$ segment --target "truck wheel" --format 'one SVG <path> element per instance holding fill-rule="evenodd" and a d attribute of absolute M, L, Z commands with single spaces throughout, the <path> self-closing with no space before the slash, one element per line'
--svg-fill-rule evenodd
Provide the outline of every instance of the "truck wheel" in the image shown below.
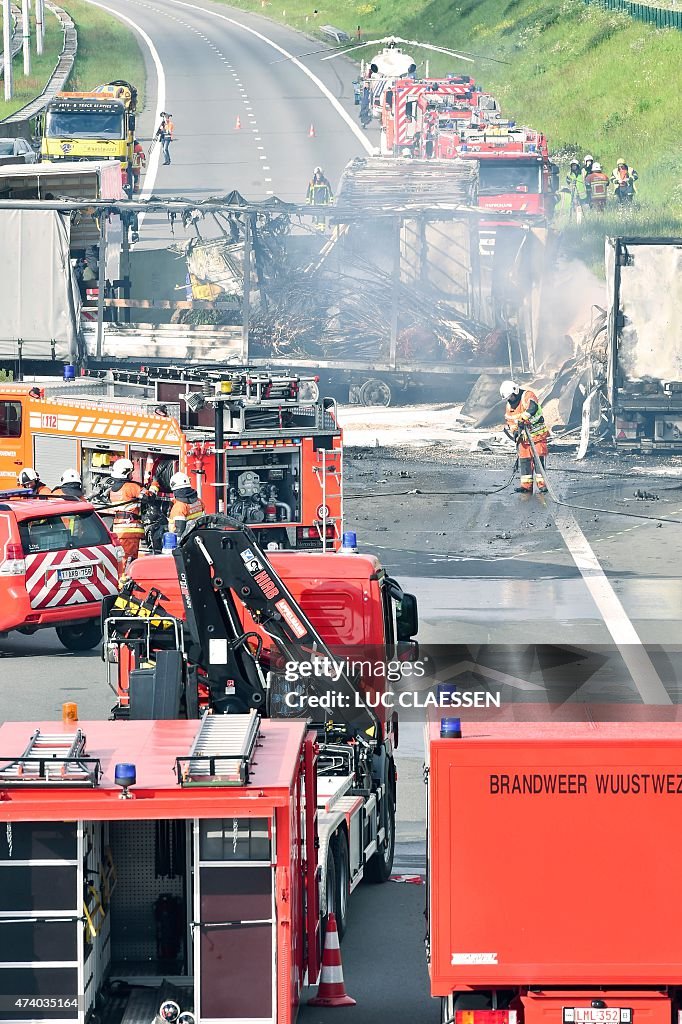
<path fill-rule="evenodd" d="M 382 803 L 381 824 L 385 832 L 385 839 L 383 845 L 379 847 L 366 866 L 363 877 L 370 883 L 379 884 L 386 882 L 391 875 L 393 864 L 395 848 L 395 805 L 392 770 L 390 766 L 391 762 L 387 760 L 385 776 L 385 795 Z"/>
<path fill-rule="evenodd" d="M 332 911 L 338 919 L 336 912 L 337 908 L 337 895 L 336 864 L 334 854 L 333 845 L 330 841 L 327 851 L 325 870 L 325 900 L 321 910 L 323 937 L 323 946 L 329 915 Z"/>
<path fill-rule="evenodd" d="M 373 406 L 379 406 L 388 407 L 391 403 L 392 395 L 390 386 L 383 380 L 377 378 L 373 378 L 364 382 L 360 389 L 359 394 L 360 404 L 366 407 Z"/>
<path fill-rule="evenodd" d="M 65 648 L 72 651 L 86 651 L 94 648 L 102 641 L 102 631 L 99 619 L 91 619 L 74 625 L 56 627 L 56 632 L 60 641 Z"/>
<path fill-rule="evenodd" d="M 336 916 L 339 941 L 343 938 L 347 927 L 350 878 L 350 869 L 348 843 L 344 832 L 339 830 L 334 843 L 334 852 L 336 883 Z"/>

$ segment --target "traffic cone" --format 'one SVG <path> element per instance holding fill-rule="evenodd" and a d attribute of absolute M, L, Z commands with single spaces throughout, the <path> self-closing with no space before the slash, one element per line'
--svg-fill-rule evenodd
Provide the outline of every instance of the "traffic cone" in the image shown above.
<path fill-rule="evenodd" d="M 328 918 L 318 991 L 316 996 L 308 1000 L 308 1005 L 319 1007 L 339 1007 L 356 1005 L 356 1001 L 347 995 L 344 984 L 341 958 L 336 920 L 332 911 Z"/>
<path fill-rule="evenodd" d="M 235 130 L 240 130 L 241 128 L 241 123 L 240 118 L 241 117 L 237 116 L 235 126 Z"/>
<path fill-rule="evenodd" d="M 315 129 L 313 124 L 311 123 L 308 134 L 310 138 L 314 138 L 316 135 Z"/>

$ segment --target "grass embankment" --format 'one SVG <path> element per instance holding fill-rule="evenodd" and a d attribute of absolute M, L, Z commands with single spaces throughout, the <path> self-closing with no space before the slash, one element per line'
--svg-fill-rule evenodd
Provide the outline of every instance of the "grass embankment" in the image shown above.
<path fill-rule="evenodd" d="M 63 0 L 59 5 L 69 13 L 77 27 L 78 45 L 75 67 L 66 88 L 73 91 L 86 91 L 95 86 L 118 78 L 129 81 L 138 87 L 138 110 L 142 107 L 144 99 L 145 77 L 144 61 L 134 32 L 116 18 L 82 0 Z M 24 78 L 21 51 L 14 59 L 14 77 L 15 95 L 9 104 L 0 101 L 0 120 L 39 95 L 53 70 L 62 47 L 63 37 L 60 24 L 52 14 L 46 10 L 45 52 L 39 59 L 35 55 L 34 30 L 32 26 L 32 72 L 30 78 Z"/>
<path fill-rule="evenodd" d="M 583 245 L 590 261 L 602 250 L 604 233 L 682 234 L 682 148 L 679 143 L 679 125 L 682 119 L 682 93 L 675 81 L 682 59 L 682 32 L 673 29 L 655 30 L 622 14 L 574 0 L 415 0 L 409 5 L 400 0 L 357 2 L 335 0 L 273 0 L 263 8 L 261 0 L 229 0 L 232 4 L 273 17 L 310 33 L 319 25 L 330 23 L 354 36 L 359 24 L 364 38 L 396 34 L 507 61 L 508 65 L 480 59 L 471 64 L 425 51 L 413 51 L 417 60 L 429 59 L 431 75 L 452 71 L 471 74 L 483 87 L 497 96 L 506 115 L 546 133 L 552 152 L 561 164 L 563 180 L 569 158 L 591 152 L 609 175 L 620 155 L 638 170 L 638 209 L 622 214 L 614 208 L 603 217 L 585 218 L 582 226 L 567 232 L 567 239 L 576 249 Z M 371 56 L 371 47 L 358 53 Z"/>

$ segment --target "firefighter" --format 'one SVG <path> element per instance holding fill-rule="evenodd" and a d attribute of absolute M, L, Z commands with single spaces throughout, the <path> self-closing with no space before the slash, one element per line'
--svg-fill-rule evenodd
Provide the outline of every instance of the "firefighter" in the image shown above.
<path fill-rule="evenodd" d="M 566 183 L 569 188 L 574 199 L 581 207 L 586 203 L 587 195 L 587 189 L 583 177 L 580 163 L 577 159 L 571 160 L 569 172 L 566 177 Z"/>
<path fill-rule="evenodd" d="M 125 458 L 119 458 L 113 463 L 108 498 L 111 505 L 116 506 L 112 530 L 119 538 L 128 563 L 138 557 L 140 544 L 144 534 L 141 513 L 141 498 L 146 492 L 142 486 L 131 479 L 134 468 L 132 461 Z"/>
<path fill-rule="evenodd" d="M 313 176 L 309 184 L 307 194 L 307 200 L 308 204 L 316 206 L 325 206 L 330 205 L 333 200 L 333 194 L 331 186 L 324 174 L 322 168 L 318 166 L 314 170 Z"/>
<path fill-rule="evenodd" d="M 559 231 L 563 230 L 569 225 L 571 218 L 573 206 L 573 199 L 570 188 L 564 185 L 557 194 L 556 203 L 553 213 L 553 226 Z"/>
<path fill-rule="evenodd" d="M 506 431 L 518 445 L 520 477 L 520 486 L 516 492 L 533 493 L 533 476 L 539 493 L 546 493 L 547 489 L 543 473 L 547 451 L 547 441 L 549 434 L 545 422 L 542 408 L 535 392 L 530 389 L 523 389 L 513 381 L 505 380 L 500 387 L 500 395 L 507 403 L 505 413 Z M 538 468 L 534 463 L 533 452 L 527 437 L 526 430 L 530 433 L 541 464 Z"/>
<path fill-rule="evenodd" d="M 606 207 L 608 195 L 609 179 L 608 175 L 604 173 L 601 164 L 594 161 L 591 172 L 585 177 L 585 182 L 589 189 L 589 204 L 591 209 L 602 213 Z"/>
<path fill-rule="evenodd" d="M 635 183 L 638 179 L 638 175 L 634 168 L 629 168 L 627 164 L 623 158 L 619 158 L 611 177 L 611 182 L 614 184 L 616 197 L 619 203 L 624 204 L 632 204 L 635 192 Z"/>
<path fill-rule="evenodd" d="M 155 138 L 161 142 L 164 159 L 164 165 L 170 165 L 171 161 L 169 147 L 174 135 L 174 125 L 171 114 L 166 112 L 161 112 L 161 120 L 158 128 L 155 134 Z"/>
<path fill-rule="evenodd" d="M 202 517 L 205 513 L 204 504 L 191 484 L 189 477 L 183 473 L 175 473 L 170 480 L 170 487 L 173 494 L 173 504 L 170 508 L 168 526 L 169 532 L 174 533 L 180 538 L 183 534 L 188 524 Z"/>
<path fill-rule="evenodd" d="M 594 157 L 590 154 L 586 154 L 583 159 L 583 163 L 582 172 L 584 178 L 591 174 L 594 168 Z"/>
<path fill-rule="evenodd" d="M 146 167 L 146 157 L 144 149 L 138 140 L 134 139 L 134 144 L 132 162 L 133 191 L 138 193 L 140 186 L 141 171 Z"/>
<path fill-rule="evenodd" d="M 71 468 L 64 471 L 60 477 L 59 486 L 53 490 L 52 494 L 56 496 L 63 496 L 72 500 L 85 500 L 81 476 L 76 469 Z"/>
<path fill-rule="evenodd" d="M 43 483 L 35 469 L 31 467 L 24 467 L 19 473 L 17 479 L 18 487 L 30 490 L 31 496 L 48 495 L 52 493 L 50 488 Z"/>

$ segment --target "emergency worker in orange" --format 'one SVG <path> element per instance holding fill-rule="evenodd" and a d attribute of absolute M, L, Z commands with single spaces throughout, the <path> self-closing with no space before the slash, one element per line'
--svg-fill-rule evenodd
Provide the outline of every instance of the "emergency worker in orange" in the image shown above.
<path fill-rule="evenodd" d="M 533 493 L 533 476 L 539 493 L 546 493 L 547 489 L 544 477 L 544 470 L 549 432 L 546 426 L 542 408 L 535 392 L 530 389 L 524 389 L 511 380 L 503 381 L 500 390 L 500 395 L 506 402 L 505 418 L 508 433 L 517 444 L 519 457 L 520 485 L 518 492 Z M 537 466 L 534 459 L 533 452 L 527 438 L 528 432 L 532 439 L 541 464 Z"/>
<path fill-rule="evenodd" d="M 169 482 L 173 496 L 173 504 L 170 510 L 168 526 L 169 532 L 174 533 L 180 538 L 189 524 L 204 516 L 205 512 L 204 504 L 191 484 L 189 477 L 183 473 L 175 473 Z"/>
<path fill-rule="evenodd" d="M 52 493 L 50 488 L 43 483 L 35 469 L 31 467 L 24 467 L 19 473 L 17 479 L 18 487 L 31 491 L 30 497 L 44 495 L 49 495 Z"/>
<path fill-rule="evenodd" d="M 141 498 L 146 492 L 140 484 L 132 480 L 133 464 L 129 459 L 119 458 L 114 463 L 112 469 L 112 481 L 108 494 L 109 503 L 116 507 L 112 530 L 118 537 L 125 553 L 127 562 L 138 558 L 140 543 L 144 535 L 141 513 Z"/>

